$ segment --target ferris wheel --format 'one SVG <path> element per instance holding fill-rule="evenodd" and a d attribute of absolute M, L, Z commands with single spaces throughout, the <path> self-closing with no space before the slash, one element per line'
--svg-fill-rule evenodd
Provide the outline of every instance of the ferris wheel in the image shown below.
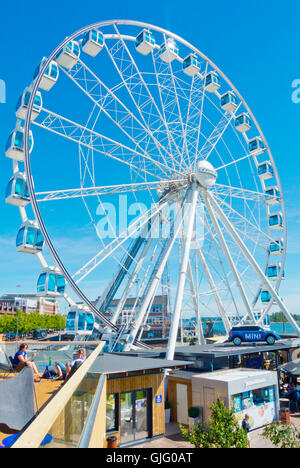
<path fill-rule="evenodd" d="M 286 253 L 286 220 L 283 196 L 276 165 L 264 135 L 246 102 L 225 74 L 198 49 L 177 35 L 158 27 L 137 21 L 115 20 L 93 24 L 70 35 L 37 67 L 32 80 L 19 99 L 16 109 L 17 124 L 6 145 L 6 156 L 13 160 L 13 174 L 6 189 L 6 202 L 19 207 L 22 223 L 16 241 L 18 251 L 36 255 L 43 268 L 37 282 L 38 294 L 57 298 L 63 296 L 70 306 L 68 328 L 86 337 L 98 331 L 114 351 L 119 343 L 126 349 L 143 345 L 140 339 L 147 323 L 150 307 L 159 291 L 167 267 L 169 271 L 167 290 L 171 318 L 167 358 L 173 358 L 181 316 L 186 312 L 196 316 L 198 342 L 205 342 L 201 319 L 205 316 L 220 316 L 227 334 L 233 325 L 244 323 L 261 325 L 273 306 L 281 310 L 298 335 L 300 330 L 278 293 L 283 278 Z M 119 319 L 134 294 L 132 314 L 126 325 L 118 326 Z M 119 300 L 113 313 L 108 314 L 109 307 L 115 298 Z"/>

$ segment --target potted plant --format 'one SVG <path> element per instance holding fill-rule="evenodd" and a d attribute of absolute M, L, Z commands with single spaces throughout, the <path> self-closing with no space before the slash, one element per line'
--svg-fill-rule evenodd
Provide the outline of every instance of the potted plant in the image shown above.
<path fill-rule="evenodd" d="M 189 427 L 190 429 L 194 426 L 198 424 L 199 419 L 200 411 L 198 407 L 190 407 L 188 410 L 188 414 L 189 418 L 188 419 L 189 423 Z"/>
<path fill-rule="evenodd" d="M 170 414 L 171 406 L 170 402 L 166 401 L 165 402 L 165 406 L 164 404 L 165 412 L 165 424 L 171 423 L 170 422 Z"/>

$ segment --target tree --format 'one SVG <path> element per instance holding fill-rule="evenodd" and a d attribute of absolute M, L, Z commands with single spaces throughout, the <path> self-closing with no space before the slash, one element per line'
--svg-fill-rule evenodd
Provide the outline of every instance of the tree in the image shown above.
<path fill-rule="evenodd" d="M 277 422 L 265 427 L 263 433 L 264 438 L 269 439 L 276 447 L 283 448 L 300 448 L 300 433 L 297 429 L 293 424 L 288 425 L 281 422 Z"/>
<path fill-rule="evenodd" d="M 218 398 L 217 402 L 211 405 L 212 416 L 208 423 L 207 430 L 202 424 L 195 425 L 191 430 L 187 429 L 180 425 L 181 432 L 184 440 L 188 441 L 197 448 L 248 448 L 248 441 L 246 432 L 239 425 L 235 418 L 234 409 L 232 408 L 228 409 L 223 402 Z"/>

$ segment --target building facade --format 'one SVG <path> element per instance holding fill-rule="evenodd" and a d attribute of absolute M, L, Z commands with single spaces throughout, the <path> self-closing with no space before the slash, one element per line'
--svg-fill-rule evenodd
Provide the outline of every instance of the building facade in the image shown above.
<path fill-rule="evenodd" d="M 0 296 L 0 316 L 4 314 L 13 315 L 19 310 L 25 313 L 38 312 L 41 314 L 51 314 L 55 315 L 60 313 L 59 305 L 57 301 L 51 298 L 41 297 L 31 294 L 26 295 L 24 294 L 8 294 Z"/>

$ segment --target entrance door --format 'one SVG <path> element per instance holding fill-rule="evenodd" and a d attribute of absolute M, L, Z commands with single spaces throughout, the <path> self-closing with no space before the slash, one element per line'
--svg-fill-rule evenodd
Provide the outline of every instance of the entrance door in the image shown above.
<path fill-rule="evenodd" d="M 188 403 L 187 390 L 187 386 L 185 385 L 180 384 L 176 384 L 177 400 L 177 422 L 187 425 L 188 423 Z"/>
<path fill-rule="evenodd" d="M 121 393 L 120 398 L 120 440 L 121 444 L 150 437 L 151 433 L 152 418 L 151 409 L 151 389 L 146 389 L 144 390 L 139 390 Z"/>

